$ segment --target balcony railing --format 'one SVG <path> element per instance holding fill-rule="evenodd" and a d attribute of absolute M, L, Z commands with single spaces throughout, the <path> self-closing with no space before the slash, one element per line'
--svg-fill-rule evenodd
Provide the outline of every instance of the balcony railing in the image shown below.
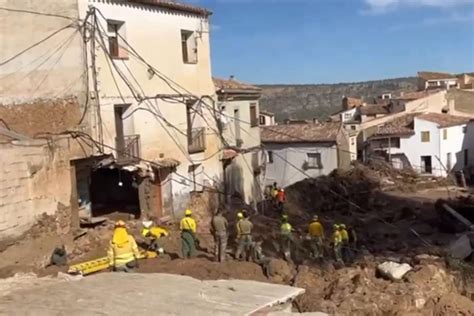
<path fill-rule="evenodd" d="M 193 128 L 189 134 L 188 135 L 188 150 L 190 154 L 197 153 L 205 151 L 206 146 L 205 141 L 205 128 L 203 127 L 201 128 Z"/>
<path fill-rule="evenodd" d="M 130 163 L 139 161 L 140 153 L 140 135 L 128 135 L 121 138 L 116 138 L 117 160 L 122 163 L 126 162 Z"/>

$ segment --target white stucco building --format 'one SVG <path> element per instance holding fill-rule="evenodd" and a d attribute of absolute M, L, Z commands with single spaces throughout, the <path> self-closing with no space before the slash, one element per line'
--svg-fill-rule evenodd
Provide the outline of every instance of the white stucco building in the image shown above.
<path fill-rule="evenodd" d="M 65 221 L 78 214 L 78 200 L 92 203 L 93 215 L 100 215 L 115 211 L 155 217 L 179 218 L 186 207 L 208 187 L 221 191 L 223 168 L 221 160 L 224 148 L 215 117 L 217 100 L 211 74 L 209 17 L 211 13 L 206 9 L 173 1 L 147 0 L 72 0 L 24 1 L 0 0 L 0 7 L 12 10 L 2 10 L 0 22 L 0 60 L 8 62 L 0 68 L 0 117 L 9 128 L 26 137 L 46 136 L 53 146 L 45 142 L 43 150 L 27 146 L 11 146 L 12 139 L 0 136 L 7 144 L 0 149 L 0 155 L 22 156 L 22 169 L 35 165 L 31 177 L 10 173 L 8 183 L 19 183 L 15 196 L 0 194 L 0 212 L 5 215 L 5 222 L 0 222 L 0 238 L 12 231 L 19 235 L 35 222 L 36 217 L 43 213 L 54 215 L 61 211 L 67 215 Z M 1 189 L 11 193 L 11 187 Z M 1 161 L 16 162 L 6 158 Z"/>
<path fill-rule="evenodd" d="M 332 123 L 318 124 L 308 123 L 306 124 L 293 124 L 262 127 L 261 132 L 262 143 L 266 153 L 265 183 L 267 186 L 277 182 L 280 187 L 285 187 L 309 177 L 315 177 L 328 174 L 336 168 L 344 168 L 348 166 L 351 158 L 349 150 L 348 137 L 340 123 Z"/>
<path fill-rule="evenodd" d="M 260 110 L 259 115 L 259 125 L 262 126 L 267 126 L 276 125 L 275 118 L 275 114 L 267 111 Z"/>
<path fill-rule="evenodd" d="M 468 152 L 464 145 L 466 138 L 466 127 L 468 118 L 436 113 L 413 113 L 398 117 L 378 127 L 377 132 L 368 139 L 369 147 L 368 158 L 375 154 L 390 160 L 396 168 L 410 167 L 422 174 L 431 174 L 437 176 L 445 176 L 452 171 L 460 170 L 467 166 L 468 159 Z"/>

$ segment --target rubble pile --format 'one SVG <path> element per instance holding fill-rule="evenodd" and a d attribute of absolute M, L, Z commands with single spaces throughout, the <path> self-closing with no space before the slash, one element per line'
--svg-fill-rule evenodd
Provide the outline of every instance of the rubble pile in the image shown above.
<path fill-rule="evenodd" d="M 306 293 L 301 297 L 297 299 L 297 305 L 302 313 L 319 310 L 330 314 L 343 315 L 404 315 L 412 313 L 423 314 L 433 314 L 434 310 L 436 315 L 472 315 L 474 303 L 467 298 L 461 295 L 456 286 L 454 277 L 450 275 L 442 264 L 435 263 L 415 265 L 413 271 L 407 273 L 402 281 L 392 281 L 377 277 L 376 266 L 367 261 L 365 266 L 344 268 L 339 270 L 325 271 L 315 267 L 305 266 L 300 266 L 295 281 L 294 285 L 306 289 Z"/>

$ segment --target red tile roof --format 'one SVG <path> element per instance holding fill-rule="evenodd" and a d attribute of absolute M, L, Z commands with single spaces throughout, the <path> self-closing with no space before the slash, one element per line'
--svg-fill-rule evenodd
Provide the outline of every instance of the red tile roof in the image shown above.
<path fill-rule="evenodd" d="M 360 114 L 363 115 L 369 115 L 386 114 L 390 114 L 390 111 L 389 106 L 385 105 L 373 104 L 368 104 L 368 105 L 360 107 Z"/>
<path fill-rule="evenodd" d="M 343 99 L 343 103 L 347 106 L 347 110 L 348 109 L 355 107 L 361 106 L 363 104 L 363 100 L 360 98 L 350 97 L 346 97 Z"/>
<path fill-rule="evenodd" d="M 232 78 L 231 79 L 227 79 L 213 78 L 214 84 L 218 92 L 234 92 L 238 91 L 255 92 L 260 92 L 261 88 L 248 84 L 239 81 Z"/>
<path fill-rule="evenodd" d="M 261 127 L 261 141 L 264 143 L 309 143 L 332 142 L 336 142 L 338 133 L 341 126 L 340 123 L 329 122 L 322 124 L 315 124 L 311 123 L 305 124 L 295 124 L 267 126 Z"/>
<path fill-rule="evenodd" d="M 125 0 L 126 2 L 142 4 L 159 7 L 166 9 L 190 13 L 198 15 L 207 17 L 212 14 L 212 12 L 204 8 L 178 2 L 170 0 Z"/>
<path fill-rule="evenodd" d="M 453 115 L 438 113 L 426 113 L 416 117 L 419 119 L 432 122 L 438 124 L 440 128 L 467 124 L 470 120 L 470 118 L 468 117 L 455 116 Z"/>
<path fill-rule="evenodd" d="M 442 90 L 432 89 L 434 90 L 429 90 L 413 92 L 405 92 L 401 95 L 397 97 L 396 97 L 393 99 L 400 100 L 411 101 L 419 99 L 424 98 L 432 94 L 434 94 L 439 92 Z"/>
<path fill-rule="evenodd" d="M 451 74 L 447 73 L 436 72 L 420 71 L 422 72 L 418 72 L 418 77 L 423 79 L 426 80 L 449 79 L 455 79 L 457 78 L 456 75 Z"/>
<path fill-rule="evenodd" d="M 400 135 L 398 136 L 407 135 L 414 135 L 413 126 L 414 118 L 422 113 L 409 113 L 411 114 L 406 114 L 398 117 L 379 126 L 377 132 L 373 136 L 385 136 Z"/>

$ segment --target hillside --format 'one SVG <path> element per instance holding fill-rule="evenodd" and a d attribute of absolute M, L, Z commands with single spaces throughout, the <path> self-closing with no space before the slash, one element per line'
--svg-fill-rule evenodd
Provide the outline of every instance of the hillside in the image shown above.
<path fill-rule="evenodd" d="M 345 96 L 372 98 L 387 92 L 398 93 L 396 92 L 415 90 L 417 79 L 414 77 L 401 78 L 353 83 L 324 84 L 308 85 L 258 85 L 263 89 L 262 98 L 260 103 L 262 109 L 275 113 L 277 121 L 281 121 L 286 118 L 301 119 L 309 119 L 314 117 L 321 118 L 326 118 L 328 115 L 337 111 L 341 108 L 341 99 Z"/>

